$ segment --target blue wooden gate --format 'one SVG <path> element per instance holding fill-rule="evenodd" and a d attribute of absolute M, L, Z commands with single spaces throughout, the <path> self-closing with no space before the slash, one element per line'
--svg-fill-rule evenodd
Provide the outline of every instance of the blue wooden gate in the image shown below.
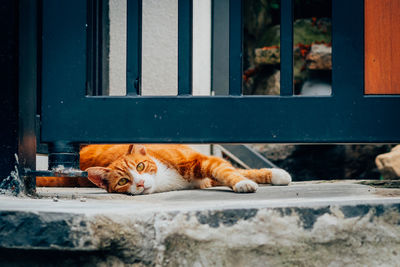
<path fill-rule="evenodd" d="M 41 142 L 52 143 L 61 141 L 65 143 L 229 143 L 287 142 L 293 143 L 400 142 L 398 117 L 400 106 L 399 96 L 364 96 L 364 0 L 332 0 L 332 35 L 333 59 L 332 79 L 333 93 L 329 96 L 298 96 L 293 94 L 293 0 L 281 0 L 281 96 L 242 96 L 242 0 L 229 0 L 229 96 L 191 96 L 192 50 L 192 0 L 179 0 L 178 69 L 178 96 L 156 97 L 141 96 L 137 85 L 140 78 L 141 14 L 141 0 L 128 0 L 127 51 L 127 95 L 123 97 L 99 96 L 88 96 L 86 92 L 88 77 L 88 58 L 87 39 L 88 5 L 86 1 L 76 0 L 43 0 L 42 23 L 42 91 L 41 120 Z"/>
<path fill-rule="evenodd" d="M 95 68 L 101 46 L 98 38 L 102 30 L 98 23 L 102 0 L 43 0 L 39 1 L 19 0 L 18 53 L 18 93 L 6 88 L 10 100 L 18 98 L 17 112 L 18 123 L 8 123 L 6 127 L 11 129 L 2 142 L 4 160 L 0 170 L 5 174 L 14 169 L 12 162 L 15 153 L 19 154 L 20 172 L 25 178 L 28 193 L 34 190 L 34 177 L 56 175 L 51 171 L 39 173 L 35 169 L 35 136 L 40 132 L 39 143 L 49 144 L 49 169 L 61 163 L 66 167 L 78 167 L 79 143 L 258 143 L 262 142 L 301 143 L 400 143 L 400 129 L 399 118 L 400 100 L 398 95 L 364 95 L 364 0 L 332 0 L 332 92 L 331 96 L 293 96 L 293 0 L 281 0 L 281 96 L 242 96 L 242 5 L 246 2 L 241 0 L 214 0 L 214 6 L 223 7 L 230 20 L 225 29 L 229 32 L 229 41 L 222 44 L 215 39 L 213 45 L 215 50 L 229 49 L 229 77 L 225 83 L 229 85 L 229 94 L 222 96 L 192 96 L 192 0 L 178 0 L 178 96 L 158 97 L 141 96 L 140 88 L 141 50 L 141 0 L 127 0 L 127 41 L 126 96 L 119 97 L 88 95 L 88 91 L 95 92 L 101 79 L 101 71 Z M 36 86 L 41 95 L 36 110 Z M 84 175 L 84 173 L 74 172 L 69 175 Z M 12 104 L 2 110 L 12 110 Z M 35 123 L 35 115 L 38 111 L 40 115 Z M 213 74 L 218 76 L 218 71 L 214 68 Z M 40 130 L 35 132 L 35 125 Z M 64 176 L 70 174 L 58 173 Z"/>

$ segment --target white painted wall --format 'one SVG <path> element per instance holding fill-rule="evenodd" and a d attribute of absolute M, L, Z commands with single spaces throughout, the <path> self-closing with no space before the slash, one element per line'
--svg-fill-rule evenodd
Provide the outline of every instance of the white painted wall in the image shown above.
<path fill-rule="evenodd" d="M 142 31 L 142 95 L 177 95 L 177 59 L 178 51 L 177 47 L 178 29 L 178 11 L 177 0 L 143 0 Z"/>
<path fill-rule="evenodd" d="M 193 95 L 210 95 L 211 79 L 211 26 L 211 0 L 194 0 L 193 3 L 193 76 Z"/>
<path fill-rule="evenodd" d="M 126 39 L 127 21 L 126 10 L 127 4 L 126 0 L 109 0 L 109 12 L 110 22 L 109 29 L 110 31 L 109 36 L 110 40 L 109 59 L 109 94 L 114 96 L 119 95 L 121 96 L 126 95 Z"/>
<path fill-rule="evenodd" d="M 153 95 L 177 95 L 177 62 L 178 48 L 177 44 L 178 36 L 178 0 L 143 0 L 142 31 L 142 94 L 148 96 Z M 211 70 L 211 0 L 193 0 L 193 95 L 210 95 Z M 125 80 L 126 76 L 126 0 L 110 0 L 110 53 L 109 58 L 110 66 L 109 81 L 110 95 L 124 95 L 126 90 Z"/>

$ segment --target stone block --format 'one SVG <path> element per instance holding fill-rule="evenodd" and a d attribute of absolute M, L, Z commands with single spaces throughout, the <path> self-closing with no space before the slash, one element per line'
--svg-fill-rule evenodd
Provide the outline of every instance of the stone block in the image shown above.
<path fill-rule="evenodd" d="M 277 46 L 270 46 L 272 47 L 267 47 L 259 48 L 255 49 L 255 62 L 257 65 L 261 65 L 265 64 L 270 65 L 280 64 L 280 48 Z"/>
<path fill-rule="evenodd" d="M 378 155 L 375 161 L 378 168 L 381 173 L 382 177 L 385 179 L 398 179 L 400 176 L 400 145 L 398 145 L 392 149 L 391 152 Z"/>
<path fill-rule="evenodd" d="M 324 44 L 313 44 L 310 51 L 307 55 L 306 60 L 307 68 L 311 70 L 331 70 L 332 68 L 332 47 Z"/>

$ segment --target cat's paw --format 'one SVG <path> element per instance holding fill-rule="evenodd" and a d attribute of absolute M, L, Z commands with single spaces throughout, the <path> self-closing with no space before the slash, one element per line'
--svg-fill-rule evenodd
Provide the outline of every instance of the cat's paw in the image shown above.
<path fill-rule="evenodd" d="M 271 170 L 272 174 L 271 183 L 273 185 L 289 185 L 292 180 L 292 179 L 289 173 L 282 169 L 274 168 L 272 169 Z"/>
<path fill-rule="evenodd" d="M 243 180 L 239 182 L 235 184 L 235 185 L 233 188 L 234 191 L 238 193 L 251 193 L 255 192 L 258 188 L 258 184 L 250 180 Z"/>

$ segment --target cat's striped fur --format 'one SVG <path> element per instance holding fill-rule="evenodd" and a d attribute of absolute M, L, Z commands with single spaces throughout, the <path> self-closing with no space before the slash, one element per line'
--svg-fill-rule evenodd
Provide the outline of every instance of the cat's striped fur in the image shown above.
<path fill-rule="evenodd" d="M 218 157 L 204 155 L 185 145 L 171 145 L 167 144 L 157 145 L 127 145 L 90 145 L 83 147 L 80 153 L 80 166 L 82 170 L 87 170 L 90 181 L 96 185 L 105 189 L 109 192 L 113 192 L 133 194 L 143 194 L 193 188 L 206 188 L 217 185 L 225 185 L 230 187 L 236 192 L 255 192 L 258 187 L 257 183 L 269 183 L 281 185 L 288 185 L 291 181 L 291 177 L 286 171 L 279 169 L 236 169 L 228 162 Z M 65 180 L 70 185 L 71 178 L 44 178 L 37 181 L 38 186 L 63 186 Z M 81 178 L 76 182 L 83 187 L 90 184 L 87 179 Z"/>

